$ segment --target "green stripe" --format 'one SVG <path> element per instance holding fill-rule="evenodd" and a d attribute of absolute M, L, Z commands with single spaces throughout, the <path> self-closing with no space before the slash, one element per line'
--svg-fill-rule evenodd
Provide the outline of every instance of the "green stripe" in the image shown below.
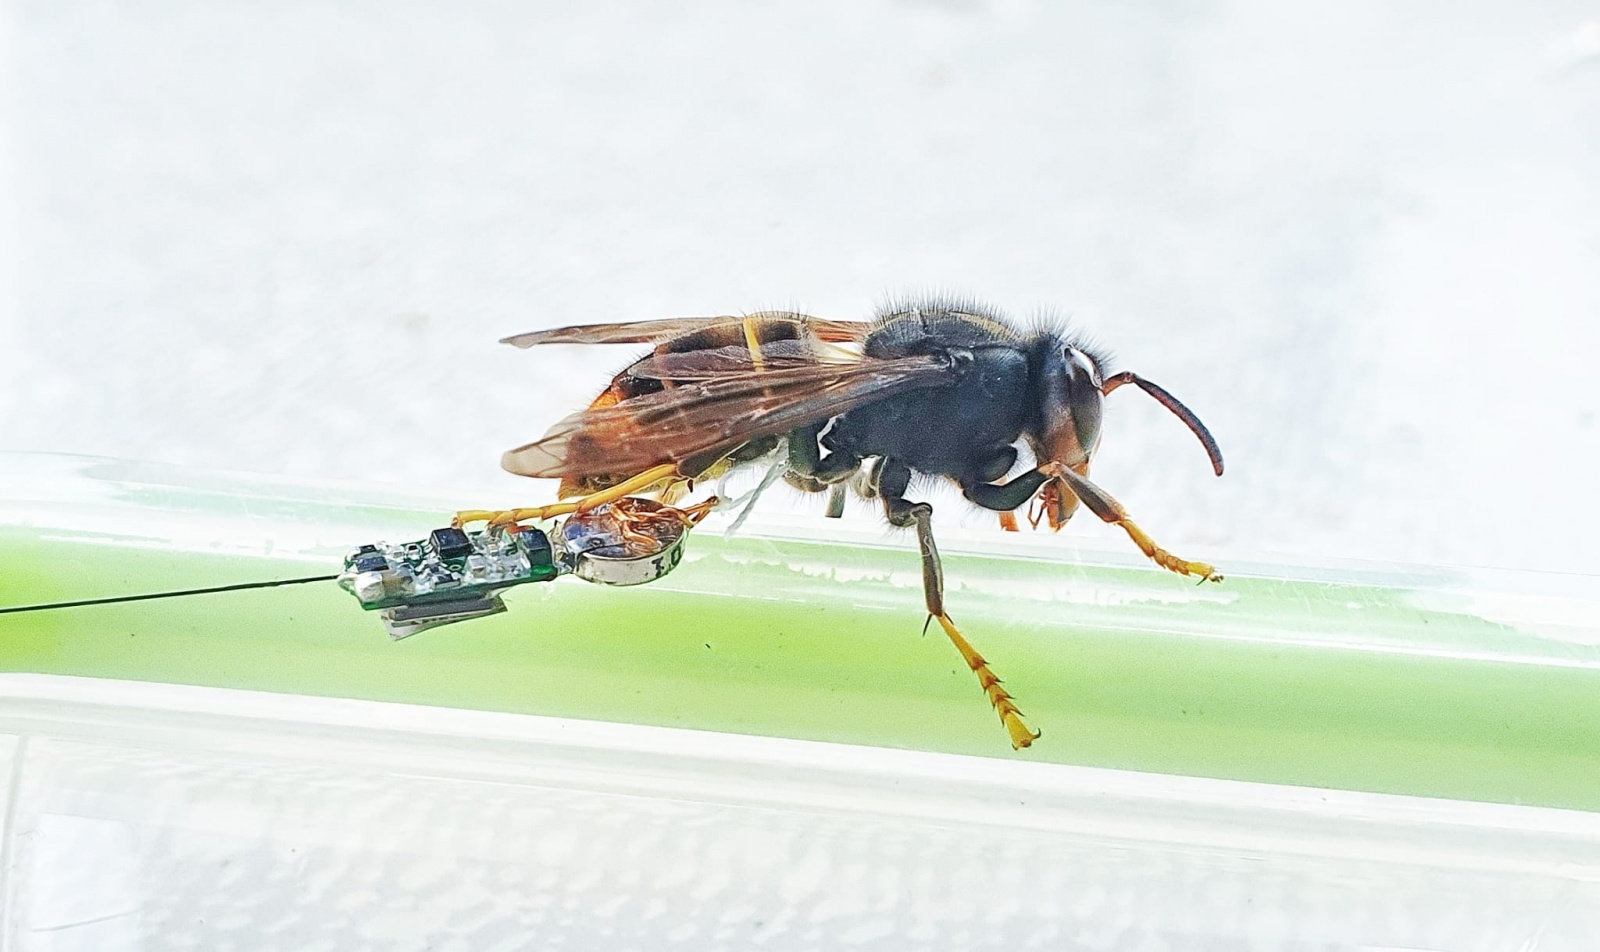
<path fill-rule="evenodd" d="M 947 554 L 951 612 L 1045 735 L 1030 751 L 1012 754 L 974 679 L 936 628 L 924 638 L 914 554 L 904 550 L 700 535 L 691 540 L 691 558 L 670 578 L 645 588 L 607 590 L 571 579 L 512 590 L 509 613 L 389 642 L 373 616 L 332 583 L 0 616 L 0 669 L 183 683 L 689 727 L 1261 781 L 1600 810 L 1600 662 L 1593 647 L 1570 647 L 1471 616 L 1466 601 L 1392 584 L 1238 577 L 1202 589 L 1160 571 Z M 0 605 L 311 575 L 315 563 L 128 547 L 66 533 L 0 529 L 6 557 Z"/>

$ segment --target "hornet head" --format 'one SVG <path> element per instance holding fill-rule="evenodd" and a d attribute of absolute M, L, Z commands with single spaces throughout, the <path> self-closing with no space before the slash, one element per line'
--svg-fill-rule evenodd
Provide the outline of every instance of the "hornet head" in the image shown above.
<path fill-rule="evenodd" d="M 1055 462 L 1087 478 L 1090 461 L 1100 441 L 1103 397 L 1124 384 L 1135 384 L 1181 419 L 1201 441 L 1218 476 L 1224 471 L 1220 450 L 1202 422 L 1187 407 L 1161 387 L 1128 371 L 1105 377 L 1103 369 L 1104 359 L 1067 334 L 1048 334 L 1036 343 L 1032 357 L 1039 412 L 1027 436 L 1038 463 Z M 1079 500 L 1059 479 L 1050 479 L 1041 489 L 1036 501 L 1044 512 L 1029 516 L 1035 526 L 1042 518 L 1057 530 L 1070 519 Z"/>

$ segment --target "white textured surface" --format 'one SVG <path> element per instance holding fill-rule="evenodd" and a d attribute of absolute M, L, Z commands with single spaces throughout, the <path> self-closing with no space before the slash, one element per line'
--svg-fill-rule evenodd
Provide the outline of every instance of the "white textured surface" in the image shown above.
<path fill-rule="evenodd" d="M 1315 790 L 552 719 L 168 686 L 10 675 L 0 685 L 0 767 L 10 767 L 4 918 L 8 950 L 331 949 L 458 950 L 571 949 L 1054 949 L 1119 952 L 1587 951 L 1600 924 L 1600 818 L 1584 813 Z"/>
<path fill-rule="evenodd" d="M 1229 455 L 1229 475 L 1212 480 L 1193 441 L 1151 401 L 1119 394 L 1095 475 L 1167 545 L 1600 571 L 1594 480 L 1600 449 L 1593 367 L 1600 345 L 1600 13 L 1591 2 L 1282 5 L 1263 1 L 1165 7 L 1011 2 L 700 4 L 371 3 L 239 5 L 2 0 L 0 13 L 0 445 L 292 473 L 505 489 L 497 455 L 588 398 L 625 353 L 515 352 L 492 343 L 501 334 L 560 323 L 788 306 L 853 317 L 886 294 L 935 287 L 973 292 L 1023 314 L 1042 304 L 1068 313 L 1203 414 Z"/>

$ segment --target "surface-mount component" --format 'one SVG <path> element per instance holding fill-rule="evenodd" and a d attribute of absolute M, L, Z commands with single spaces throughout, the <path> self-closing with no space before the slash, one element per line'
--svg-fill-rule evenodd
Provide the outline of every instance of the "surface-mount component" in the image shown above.
<path fill-rule="evenodd" d="M 498 593 L 505 588 L 530 582 L 552 580 L 562 573 L 547 535 L 537 528 L 515 526 L 469 533 L 451 526 L 435 530 L 424 540 L 399 544 L 362 545 L 348 555 L 338 582 L 368 609 L 381 611 L 391 637 L 400 638 L 437 625 L 504 611 Z"/>
<path fill-rule="evenodd" d="M 455 526 L 435 529 L 422 540 L 396 544 L 378 543 L 359 546 L 347 555 L 338 583 L 357 598 L 365 609 L 379 611 L 390 636 L 397 640 L 433 627 L 498 613 L 507 609 L 499 595 L 504 589 L 531 582 L 550 581 L 569 572 L 589 581 L 610 585 L 636 585 L 656 580 L 673 570 L 681 561 L 690 521 L 678 510 L 648 499 L 630 497 L 572 515 L 552 526 L 549 535 L 541 528 L 514 524 L 469 531 Z"/>

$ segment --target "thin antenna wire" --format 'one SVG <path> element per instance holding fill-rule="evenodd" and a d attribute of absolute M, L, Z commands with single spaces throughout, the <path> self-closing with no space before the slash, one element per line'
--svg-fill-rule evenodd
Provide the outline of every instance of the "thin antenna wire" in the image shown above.
<path fill-rule="evenodd" d="M 236 584 L 221 586 L 135 595 L 99 598 L 7 607 L 0 607 L 0 614 L 7 614 L 60 609 L 87 606 L 180 597 L 283 586 L 336 580 L 339 575 L 322 575 L 308 577 Z"/>

